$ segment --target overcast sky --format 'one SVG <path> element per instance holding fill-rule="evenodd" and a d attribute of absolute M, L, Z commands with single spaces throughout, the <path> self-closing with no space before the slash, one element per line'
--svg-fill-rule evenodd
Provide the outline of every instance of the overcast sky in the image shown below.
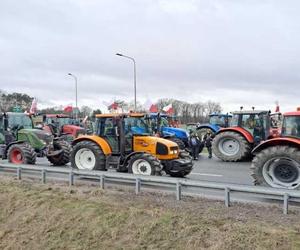
<path fill-rule="evenodd" d="M 7 91 L 25 92 L 38 98 L 42 105 L 69 104 L 75 101 L 74 80 L 66 74 L 70 72 L 78 77 L 79 106 L 89 105 L 95 108 L 103 106 L 103 101 L 109 101 L 117 98 L 133 100 L 133 67 L 130 60 L 114 55 L 118 52 L 134 57 L 137 63 L 137 84 L 138 100 L 142 102 L 149 98 L 154 101 L 160 98 L 168 97 L 193 102 L 211 100 L 220 102 L 226 111 L 237 109 L 242 105 L 249 108 L 254 105 L 259 108 L 274 108 L 277 99 L 283 110 L 294 109 L 299 106 L 300 78 L 300 1 L 262 0 L 107 0 L 0 0 L 0 89 Z"/>

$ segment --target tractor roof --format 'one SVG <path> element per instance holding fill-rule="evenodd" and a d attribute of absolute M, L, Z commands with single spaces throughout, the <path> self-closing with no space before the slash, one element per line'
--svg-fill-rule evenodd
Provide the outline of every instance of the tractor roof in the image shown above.
<path fill-rule="evenodd" d="M 229 113 L 224 114 L 222 113 L 215 113 L 215 112 L 208 115 L 211 117 L 215 116 L 224 117 L 232 117 L 232 114 L 227 114 Z"/>
<path fill-rule="evenodd" d="M 242 111 L 237 111 L 231 113 L 233 114 L 264 114 L 269 113 L 269 110 L 244 110 Z"/>
<path fill-rule="evenodd" d="M 46 117 L 49 118 L 69 118 L 69 116 L 65 114 L 46 114 Z"/>
<path fill-rule="evenodd" d="M 108 114 L 96 114 L 96 117 L 99 118 L 105 118 L 120 117 L 124 116 L 129 117 L 143 117 L 146 115 L 143 113 L 110 113 Z"/>
<path fill-rule="evenodd" d="M 296 111 L 292 112 L 288 112 L 284 113 L 284 116 L 300 116 L 300 111 Z"/>

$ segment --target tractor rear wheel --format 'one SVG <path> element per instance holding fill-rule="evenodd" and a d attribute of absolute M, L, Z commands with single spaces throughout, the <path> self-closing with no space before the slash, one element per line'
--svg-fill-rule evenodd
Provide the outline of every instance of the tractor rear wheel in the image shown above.
<path fill-rule="evenodd" d="M 53 144 L 54 150 L 62 150 L 62 151 L 59 155 L 55 156 L 48 156 L 47 158 L 53 165 L 57 166 L 61 166 L 65 165 L 70 162 L 70 156 L 72 149 L 71 144 L 66 141 L 54 141 Z"/>
<path fill-rule="evenodd" d="M 84 170 L 102 170 L 102 171 L 106 170 L 105 163 L 105 156 L 101 148 L 95 143 L 91 141 L 85 141 L 85 140 L 77 143 L 73 148 L 71 155 L 71 166 L 74 168 Z"/>
<path fill-rule="evenodd" d="M 132 157 L 129 161 L 128 168 L 128 172 L 131 173 L 138 175 L 161 175 L 162 166 L 161 166 L 160 162 L 157 158 L 152 155 L 145 153 L 141 153 L 143 154 L 138 154 Z"/>
<path fill-rule="evenodd" d="M 229 131 L 218 133 L 215 137 L 212 144 L 213 153 L 220 159 L 227 162 L 234 162 L 243 160 L 247 158 L 251 153 L 251 144 L 241 135 L 235 132 Z"/>
<path fill-rule="evenodd" d="M 20 143 L 18 144 L 13 144 L 13 145 L 9 147 L 7 155 L 8 155 L 8 161 L 15 164 L 35 164 L 36 160 L 36 153 L 30 144 L 26 143 Z"/>
<path fill-rule="evenodd" d="M 207 127 L 204 128 L 200 128 L 196 130 L 196 132 L 200 140 L 203 141 L 204 136 L 209 132 L 207 131 L 210 131 L 212 135 L 216 132 L 211 129 Z"/>
<path fill-rule="evenodd" d="M 170 137 L 172 138 L 168 138 L 168 140 L 172 141 L 178 144 L 178 146 L 180 150 L 184 150 L 185 149 L 185 145 L 183 141 L 181 139 L 174 137 Z"/>
<path fill-rule="evenodd" d="M 272 146 L 261 151 L 255 156 L 252 162 L 251 169 L 252 173 L 251 175 L 254 180 L 254 184 L 257 185 L 268 186 L 276 188 L 295 189 L 300 189 L 300 150 L 294 147 L 286 146 Z"/>

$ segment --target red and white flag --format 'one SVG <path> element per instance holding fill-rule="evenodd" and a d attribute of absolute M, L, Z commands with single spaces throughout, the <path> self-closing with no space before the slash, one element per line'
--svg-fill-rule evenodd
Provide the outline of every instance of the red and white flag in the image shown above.
<path fill-rule="evenodd" d="M 275 112 L 280 112 L 280 108 L 279 103 L 277 100 L 275 103 L 276 105 Z"/>
<path fill-rule="evenodd" d="M 71 113 L 73 111 L 73 107 L 70 105 L 69 105 L 64 108 L 64 112 Z"/>
<path fill-rule="evenodd" d="M 168 105 L 163 108 L 163 112 L 164 111 L 168 114 L 172 114 L 173 112 L 172 104 L 170 104 Z"/>
<path fill-rule="evenodd" d="M 29 113 L 34 114 L 37 112 L 37 101 L 35 97 L 32 101 L 31 107 Z"/>
<path fill-rule="evenodd" d="M 157 105 L 153 104 L 152 104 L 149 110 L 151 113 L 157 113 L 158 112 L 158 108 Z"/>

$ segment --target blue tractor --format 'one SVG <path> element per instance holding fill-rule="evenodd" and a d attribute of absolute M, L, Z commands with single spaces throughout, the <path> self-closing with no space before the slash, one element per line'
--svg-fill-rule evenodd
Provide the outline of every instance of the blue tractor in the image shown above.
<path fill-rule="evenodd" d="M 228 114 L 213 113 L 209 115 L 209 123 L 201 124 L 197 125 L 196 128 L 197 133 L 200 139 L 202 139 L 205 134 L 210 130 L 212 133 L 213 134 L 217 132 L 222 128 L 225 128 L 229 126 L 232 115 L 227 113 Z"/>
<path fill-rule="evenodd" d="M 150 113 L 148 117 L 150 121 L 151 127 L 153 132 L 158 134 L 163 138 L 171 140 L 177 143 L 180 149 L 184 149 L 188 148 L 189 134 L 186 130 L 179 128 L 175 127 L 171 127 L 168 118 L 172 118 L 170 116 L 166 114 L 154 113 Z"/>

